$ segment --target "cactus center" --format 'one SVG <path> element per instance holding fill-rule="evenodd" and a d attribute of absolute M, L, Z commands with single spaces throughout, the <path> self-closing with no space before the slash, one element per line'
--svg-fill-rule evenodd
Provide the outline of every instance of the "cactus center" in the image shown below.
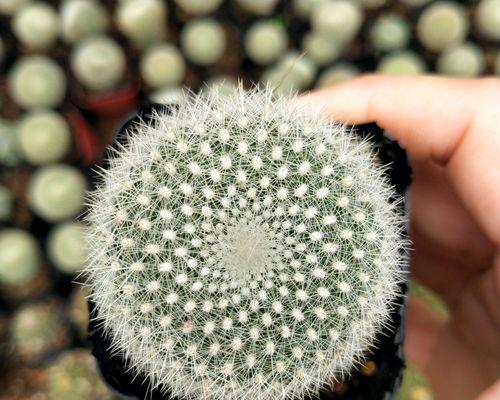
<path fill-rule="evenodd" d="M 277 248 L 272 233 L 267 231 L 261 224 L 253 221 L 243 221 L 227 228 L 226 234 L 221 236 L 221 263 L 223 267 L 230 275 L 234 279 L 238 280 L 252 277 L 259 276 L 269 270 L 272 266 L 273 262 L 277 257 Z"/>

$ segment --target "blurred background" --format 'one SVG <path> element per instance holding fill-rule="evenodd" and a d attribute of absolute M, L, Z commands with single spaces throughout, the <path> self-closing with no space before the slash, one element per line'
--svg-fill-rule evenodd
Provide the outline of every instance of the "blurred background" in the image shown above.
<path fill-rule="evenodd" d="M 84 192 L 92 186 L 91 171 L 118 128 L 137 107 L 149 103 L 182 103 L 184 89 L 229 91 L 241 80 L 245 86 L 264 83 L 283 93 L 300 92 L 344 81 L 367 71 L 405 75 L 428 73 L 467 77 L 500 74 L 500 0 L 451 1 L 403 0 L 69 0 L 64 1 L 0 0 L 0 400 L 75 400 L 114 399 L 98 375 L 86 343 L 87 313 L 84 290 L 77 276 L 85 257 L 82 236 L 84 225 L 78 221 L 84 209 Z M 399 400 L 430 400 L 434 397 L 423 376 L 409 365 Z M 434 294 L 412 282 L 412 292 L 428 301 L 445 315 L 448 311 Z"/>

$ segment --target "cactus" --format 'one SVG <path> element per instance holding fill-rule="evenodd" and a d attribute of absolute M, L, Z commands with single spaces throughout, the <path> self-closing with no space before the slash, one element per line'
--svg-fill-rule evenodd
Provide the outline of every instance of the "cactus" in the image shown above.
<path fill-rule="evenodd" d="M 226 34 L 221 24 L 216 20 L 212 18 L 200 18 L 189 22 L 184 26 L 181 32 L 180 43 L 183 51 L 188 59 L 194 63 L 199 65 L 206 66 L 216 63 L 222 56 L 226 49 Z"/>
<path fill-rule="evenodd" d="M 344 50 L 344 42 L 336 40 L 322 33 L 312 31 L 303 36 L 302 45 L 304 53 L 308 55 L 315 64 L 319 66 L 323 66 L 329 64 L 336 59 L 341 56 Z"/>
<path fill-rule="evenodd" d="M 180 84 L 184 79 L 186 67 L 184 59 L 182 55 L 174 45 L 165 43 L 155 45 L 148 49 L 143 55 L 140 62 L 140 72 L 143 79 L 146 84 L 154 88 L 175 86 Z"/>
<path fill-rule="evenodd" d="M 126 67 L 126 58 L 123 50 L 117 42 L 106 36 L 94 36 L 80 42 L 74 49 L 71 55 L 71 67 L 73 72 L 80 83 L 88 89 L 92 91 L 105 91 L 113 88 L 121 82 L 124 76 Z"/>
<path fill-rule="evenodd" d="M 288 36 L 286 31 L 282 24 L 277 23 L 273 21 L 263 20 L 253 24 L 245 34 L 244 44 L 245 50 L 251 60 L 256 63 L 262 65 L 266 65 L 272 63 L 286 51 L 288 44 Z"/>
<path fill-rule="evenodd" d="M 436 69 L 439 74 L 461 77 L 475 77 L 482 74 L 485 68 L 486 64 L 483 51 L 481 48 L 470 42 L 466 42 L 458 45 L 451 46 L 442 52 L 439 57 L 436 64 Z"/>
<path fill-rule="evenodd" d="M 35 111 L 29 113 L 23 117 L 18 126 L 18 135 L 19 145 L 25 160 L 33 164 L 39 165 L 61 160 L 69 151 L 71 144 L 71 135 L 69 126 L 65 119 L 58 113 L 51 111 Z"/>
<path fill-rule="evenodd" d="M 492 41 L 496 41 L 500 40 L 500 0 L 481 0 L 478 5 L 475 12 L 475 24 L 482 36 Z"/>
<path fill-rule="evenodd" d="M 418 54 L 411 51 L 396 51 L 398 52 L 390 53 L 382 58 L 377 66 L 377 71 L 384 74 L 391 75 L 415 75 L 420 74 L 426 71 L 427 67 L 424 60 Z"/>
<path fill-rule="evenodd" d="M 68 218 L 73 217 L 82 210 L 84 197 L 86 188 L 86 182 L 85 178 L 81 172 L 75 168 L 64 164 L 52 164 L 38 169 L 31 177 L 28 187 L 28 199 L 31 209 L 38 215 L 47 221 L 52 222 L 56 222 Z"/>
<path fill-rule="evenodd" d="M 307 88 L 314 80 L 317 68 L 309 56 L 301 54 L 296 50 L 290 50 L 274 65 L 266 70 L 261 78 L 261 80 L 279 92 L 284 94 L 288 94 L 297 92 Z"/>
<path fill-rule="evenodd" d="M 99 375 L 93 358 L 87 350 L 81 349 L 74 350 L 65 352 L 55 359 L 47 369 L 47 394 L 49 400 L 113 400 L 115 397 L 104 383 Z"/>
<path fill-rule="evenodd" d="M 45 50 L 53 46 L 57 39 L 59 34 L 59 18 L 55 9 L 49 4 L 45 2 L 32 2 L 21 8 L 14 16 L 12 23 L 12 30 L 20 42 L 28 48 L 36 50 Z"/>
<path fill-rule="evenodd" d="M 223 97 L 214 92 L 189 97 L 184 104 L 169 111 L 155 110 L 150 122 L 137 122 L 128 132 L 128 145 L 118 147 L 108 169 L 102 171 L 103 182 L 89 198 L 88 260 L 86 271 L 98 317 L 111 338 L 114 349 L 123 353 L 134 372 L 148 377 L 152 386 L 182 398 L 227 399 L 284 399 L 316 393 L 326 383 L 341 379 L 360 363 L 373 344 L 376 333 L 389 323 L 389 316 L 407 261 L 401 250 L 407 246 L 402 233 L 403 216 L 396 209 L 398 201 L 369 142 L 357 138 L 352 132 L 287 98 L 280 97 L 268 90 L 245 91 L 241 88 Z"/>
<path fill-rule="evenodd" d="M 350 0 L 328 0 L 319 3 L 316 7 L 313 7 L 310 19 L 313 30 L 325 34 L 338 41 L 349 42 L 356 36 L 361 28 L 364 18 L 362 9 L 357 3 Z"/>
<path fill-rule="evenodd" d="M 83 266 L 86 257 L 84 237 L 84 227 L 81 223 L 72 221 L 60 224 L 53 228 L 48 236 L 47 247 L 48 256 L 55 267 L 65 274 L 75 274 L 79 272 Z"/>
<path fill-rule="evenodd" d="M 30 0 L 0 0 L 0 14 L 11 15 L 12 15 L 16 12 L 28 2 Z"/>
<path fill-rule="evenodd" d="M 454 2 L 444 0 L 438 1 L 426 7 L 419 17 L 416 28 L 417 37 L 426 49 L 436 52 L 440 52 L 451 45 L 461 43 L 467 35 L 469 28 L 469 23 L 466 12 L 463 6 Z"/>
<path fill-rule="evenodd" d="M 30 109 L 50 108 L 59 106 L 64 98 L 66 90 L 66 79 L 62 68 L 51 59 L 45 56 L 37 55 L 21 57 L 16 62 L 9 73 L 8 82 L 10 94 L 16 103 L 25 108 Z"/>
<path fill-rule="evenodd" d="M 64 2 L 61 6 L 60 10 L 61 28 L 62 38 L 68 43 L 75 43 L 89 36 L 101 34 L 109 27 L 109 19 L 106 8 L 101 4 L 95 0 L 70 0 Z"/>
<path fill-rule="evenodd" d="M 35 238 L 29 232 L 16 228 L 8 228 L 0 231 L 0 283 L 15 286 L 21 286 L 25 285 L 35 278 L 39 270 L 41 260 L 39 246 Z"/>
<path fill-rule="evenodd" d="M 410 31 L 410 26 L 404 17 L 402 17 L 395 14 L 387 14 L 389 15 L 384 15 L 376 19 L 370 30 L 370 39 L 374 48 L 379 51 L 394 51 L 406 47 L 410 39 L 411 32 Z"/>
<path fill-rule="evenodd" d="M 17 309 L 12 318 L 10 337 L 12 345 L 17 354 L 22 360 L 32 364 L 37 364 L 41 362 L 47 357 L 66 347 L 70 343 L 68 327 L 63 315 L 61 304 L 53 298 L 45 301 L 29 304 Z"/>
<path fill-rule="evenodd" d="M 118 28 L 125 36 L 141 48 L 145 47 L 161 39 L 165 32 L 168 11 L 167 2 L 160 0 L 129 0 L 125 1 L 120 1 L 117 6 L 115 14 L 115 21 Z"/>
<path fill-rule="evenodd" d="M 359 70 L 355 65 L 345 62 L 339 62 L 333 66 L 323 71 L 320 75 L 315 86 L 319 87 L 323 87 L 351 79 L 359 74 Z"/>

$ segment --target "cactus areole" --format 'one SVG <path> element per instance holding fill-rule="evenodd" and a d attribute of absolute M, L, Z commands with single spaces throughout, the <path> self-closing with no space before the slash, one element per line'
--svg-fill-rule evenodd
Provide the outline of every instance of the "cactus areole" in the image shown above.
<path fill-rule="evenodd" d="M 216 93 L 191 95 L 177 109 L 154 108 L 149 119 L 137 118 L 126 130 L 126 143 L 116 146 L 101 174 L 102 182 L 89 198 L 88 260 L 86 270 L 97 317 L 111 345 L 110 351 L 121 353 L 130 371 L 148 380 L 150 388 L 170 396 L 193 399 L 228 400 L 275 400 L 315 396 L 324 386 L 348 377 L 376 344 L 376 334 L 389 325 L 407 262 L 401 199 L 389 181 L 372 143 L 339 124 L 287 98 L 276 97 L 270 90 L 237 90 L 232 94 L 223 96 Z"/>

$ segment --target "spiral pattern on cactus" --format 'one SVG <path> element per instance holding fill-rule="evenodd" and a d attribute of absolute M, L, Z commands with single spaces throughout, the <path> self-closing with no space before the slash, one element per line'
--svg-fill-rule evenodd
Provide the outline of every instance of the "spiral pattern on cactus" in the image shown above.
<path fill-rule="evenodd" d="M 90 256 L 86 267 L 93 301 L 116 349 L 123 352 L 134 371 L 149 377 L 154 387 L 185 398 L 222 400 L 251 399 L 261 400 L 290 398 L 316 393 L 324 385 L 349 373 L 374 343 L 375 335 L 387 322 L 406 262 L 401 250 L 407 246 L 401 227 L 404 219 L 397 211 L 398 198 L 389 184 L 372 145 L 338 123 L 334 123 L 286 98 L 276 98 L 269 90 L 238 90 L 232 95 L 221 96 L 216 93 L 192 95 L 177 110 L 155 112 L 151 122 L 138 121 L 128 133 L 128 144 L 119 148 L 111 158 L 109 168 L 102 171 L 103 183 L 91 196 L 88 218 L 90 225 L 88 236 Z"/>

